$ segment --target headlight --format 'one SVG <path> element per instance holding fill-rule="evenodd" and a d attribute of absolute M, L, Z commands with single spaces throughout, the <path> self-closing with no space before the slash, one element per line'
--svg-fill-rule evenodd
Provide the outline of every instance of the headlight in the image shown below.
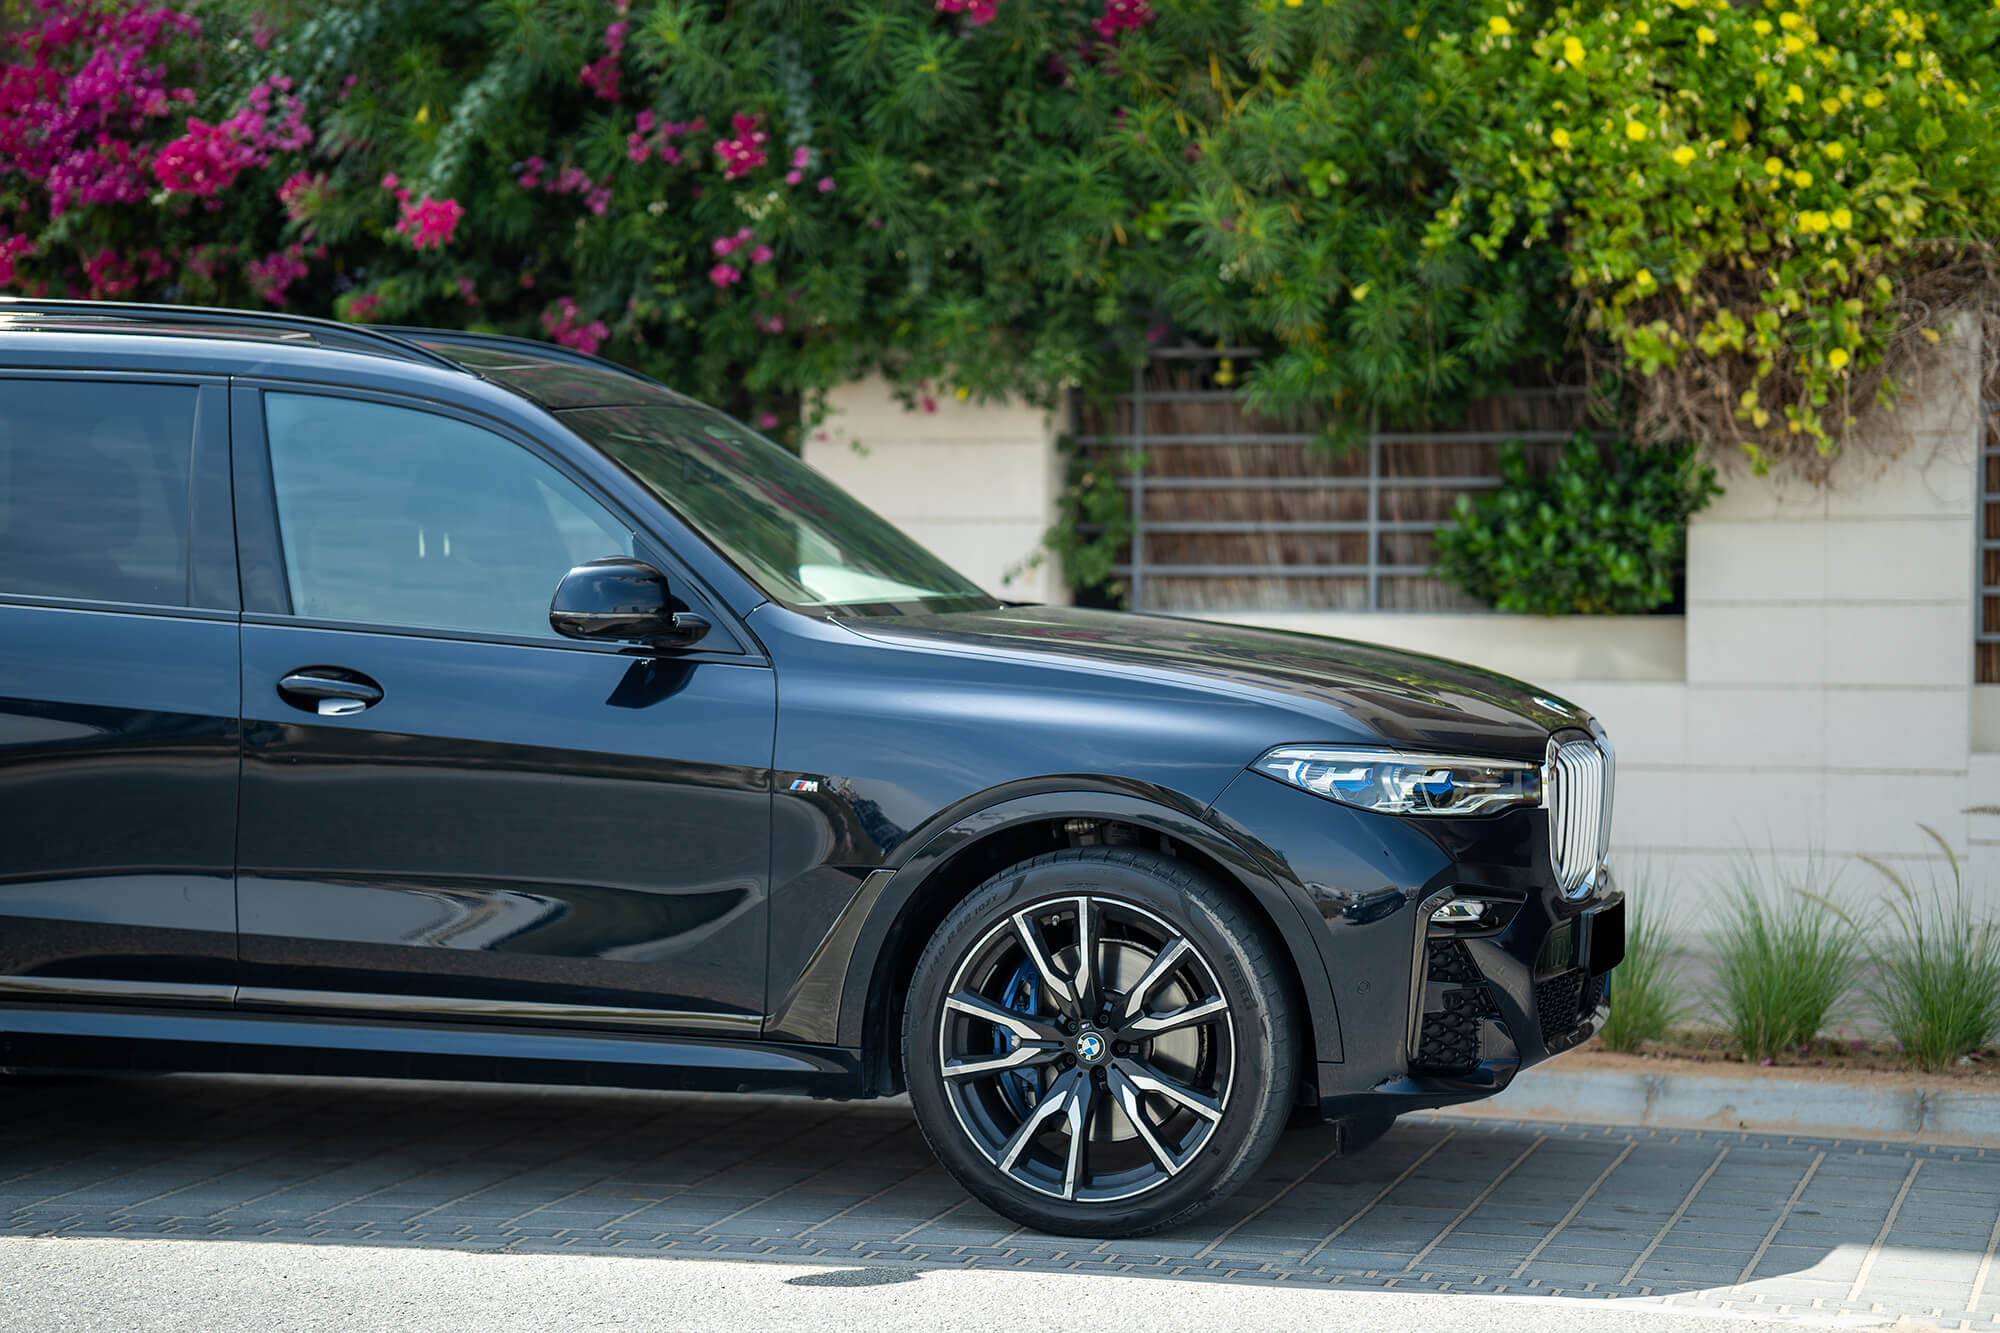
<path fill-rule="evenodd" d="M 1541 799 L 1539 766 L 1517 761 L 1334 747 L 1287 746 L 1272 750 L 1252 765 L 1255 770 L 1303 789 L 1358 808 L 1389 814 L 1426 815 L 1475 815 L 1493 813 L 1516 806 L 1535 806 Z"/>

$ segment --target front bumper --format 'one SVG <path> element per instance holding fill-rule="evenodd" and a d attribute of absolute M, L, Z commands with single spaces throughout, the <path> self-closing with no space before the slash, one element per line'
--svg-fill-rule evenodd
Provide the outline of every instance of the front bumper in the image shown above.
<path fill-rule="evenodd" d="M 1606 976 L 1624 954 L 1623 896 L 1608 873 L 1600 873 L 1581 899 L 1562 896 L 1549 861 L 1546 817 L 1538 810 L 1519 810 L 1488 818 L 1413 820 L 1353 810 L 1255 774 L 1244 774 L 1212 806 L 1209 817 L 1315 908 L 1317 942 L 1332 982 L 1341 1040 L 1337 1059 L 1322 1053 L 1316 1089 L 1320 1110 L 1327 1117 L 1423 1109 L 1479 1099 L 1503 1090 L 1520 1070 L 1589 1040 L 1608 1013 Z M 1490 923 L 1476 928 L 1432 926 L 1431 913 L 1453 896 L 1476 897 L 1495 905 Z"/>

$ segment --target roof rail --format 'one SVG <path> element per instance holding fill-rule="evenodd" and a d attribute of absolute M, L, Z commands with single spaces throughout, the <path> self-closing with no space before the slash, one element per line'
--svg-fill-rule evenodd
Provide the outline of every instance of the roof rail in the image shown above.
<path fill-rule="evenodd" d="M 307 334 L 322 345 L 390 355 L 463 374 L 465 369 L 450 359 L 396 335 L 363 326 L 306 316 L 191 306 L 0 296 L 0 315 L 15 312 L 56 315 L 94 315 L 159 325 L 185 325 L 238 326 L 243 328 Z"/>
<path fill-rule="evenodd" d="M 555 343 L 507 334 L 397 325 L 379 325 L 376 329 L 413 341 L 428 338 L 447 345 L 489 348 L 498 351 L 514 350 L 526 355 L 590 367 L 657 384 L 651 376 L 616 361 Z"/>

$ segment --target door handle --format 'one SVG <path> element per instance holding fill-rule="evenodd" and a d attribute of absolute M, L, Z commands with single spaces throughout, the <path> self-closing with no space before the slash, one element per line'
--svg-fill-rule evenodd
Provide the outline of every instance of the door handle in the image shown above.
<path fill-rule="evenodd" d="M 372 706 L 384 697 L 381 687 L 363 674 L 343 668 L 316 666 L 300 668 L 282 677 L 277 684 L 278 694 L 291 706 L 325 717 L 352 716 Z"/>

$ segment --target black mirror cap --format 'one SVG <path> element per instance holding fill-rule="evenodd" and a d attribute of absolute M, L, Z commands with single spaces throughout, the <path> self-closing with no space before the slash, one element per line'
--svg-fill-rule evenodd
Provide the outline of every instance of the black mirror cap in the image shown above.
<path fill-rule="evenodd" d="M 652 565 L 632 557 L 611 557 L 576 566 L 563 578 L 551 602 L 549 617 L 552 628 L 565 637 L 596 641 L 646 642 L 661 648 L 687 646 L 702 637 L 710 626 L 698 616 L 674 612 L 666 576 Z"/>

